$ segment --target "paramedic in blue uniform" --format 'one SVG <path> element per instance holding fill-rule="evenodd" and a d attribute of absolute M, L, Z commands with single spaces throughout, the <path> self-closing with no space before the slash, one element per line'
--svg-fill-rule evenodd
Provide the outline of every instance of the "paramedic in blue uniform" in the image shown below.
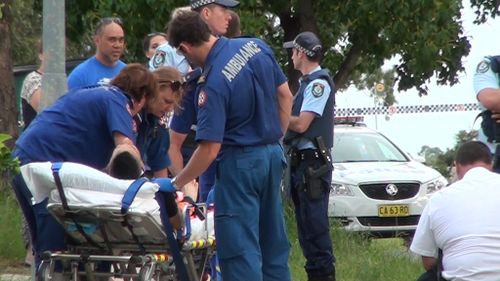
<path fill-rule="evenodd" d="M 285 163 L 282 146 L 278 143 L 288 125 L 292 98 L 286 78 L 278 65 L 270 48 L 260 39 L 230 39 L 213 36 L 205 22 L 195 12 L 186 12 L 173 19 L 169 24 L 170 44 L 184 54 L 193 65 L 201 66 L 204 70 L 198 81 L 197 102 L 197 128 L 196 139 L 199 145 L 187 165 L 171 182 L 172 186 L 179 188 L 198 176 L 217 158 L 215 190 L 215 223 L 218 255 L 223 279 L 232 281 L 245 280 L 250 281 L 269 280 L 284 281 L 291 280 L 288 266 L 289 244 L 284 223 L 280 193 L 280 181 Z"/>
<path fill-rule="evenodd" d="M 285 137 L 285 143 L 291 147 L 291 193 L 294 204 L 300 245 L 306 260 L 305 268 L 309 281 L 326 281 L 335 280 L 335 263 L 329 229 L 329 222 L 327 214 L 329 194 L 332 172 L 331 161 L 325 161 L 325 155 L 322 155 L 316 138 L 321 137 L 329 155 L 333 144 L 334 86 L 329 72 L 320 66 L 323 48 L 318 37 L 313 32 L 302 32 L 292 41 L 284 43 L 284 47 L 292 50 L 292 59 L 295 69 L 301 72 L 302 76 L 299 81 L 300 87 L 294 98 L 288 131 Z M 323 172 L 313 173 L 306 173 L 309 169 Z"/>
<path fill-rule="evenodd" d="M 14 155 L 19 158 L 21 165 L 33 162 L 50 161 L 69 161 L 84 164 L 97 169 L 103 169 L 108 162 L 115 146 L 124 143 L 135 143 L 137 131 L 132 117 L 142 109 L 147 99 L 154 96 L 157 90 L 157 83 L 153 74 L 140 64 L 129 64 L 112 81 L 110 86 L 105 86 L 74 90 L 58 99 L 53 105 L 42 111 L 17 141 Z M 14 179 L 14 191 L 30 227 L 34 249 L 36 265 L 40 263 L 40 255 L 45 251 L 63 250 L 65 246 L 63 229 L 48 213 L 46 208 L 47 200 L 35 205 L 31 205 L 31 195 L 20 173 Z"/>
<path fill-rule="evenodd" d="M 486 144 L 489 148 L 492 154 L 494 156 L 497 144 L 495 140 L 494 120 L 500 119 L 500 80 L 499 76 L 500 70 L 499 56 L 495 57 L 486 57 L 478 64 L 473 80 L 473 84 L 476 97 L 482 107 L 483 111 L 488 110 L 493 113 L 492 116 L 482 116 L 483 120 L 482 120 L 481 127 L 478 133 L 478 140 Z M 494 170 L 495 172 L 499 173 L 500 169 L 498 165 L 495 165 Z M 488 120 L 484 120 L 486 118 L 491 118 Z"/>
<path fill-rule="evenodd" d="M 196 127 L 197 122 L 196 117 L 197 114 L 196 109 L 195 98 L 198 80 L 200 78 L 202 70 L 198 67 L 185 76 L 185 94 L 182 101 L 181 110 L 175 111 L 170 124 L 170 136 L 171 144 L 169 150 L 169 155 L 172 161 L 172 164 L 169 169 L 176 176 L 188 161 L 197 146 L 195 139 Z M 199 193 L 198 202 L 206 202 L 207 197 L 215 182 L 215 163 L 212 163 L 208 169 L 199 177 Z"/>
<path fill-rule="evenodd" d="M 141 154 L 142 159 L 146 167 L 147 176 L 154 177 L 168 177 L 168 168 L 171 162 L 168 156 L 169 142 L 169 135 L 167 130 L 165 117 L 167 113 L 172 111 L 179 106 L 182 98 L 182 75 L 178 70 L 172 67 L 160 67 L 153 72 L 158 82 L 158 94 L 153 98 L 148 100 L 144 108 L 135 118 L 138 125 L 137 146 Z"/>
<path fill-rule="evenodd" d="M 188 88 L 182 105 L 182 109 L 173 115 L 170 125 L 170 137 L 171 145 L 169 151 L 169 155 L 173 161 L 170 170 L 175 176 L 182 169 L 189 159 L 197 145 L 194 138 L 196 127 L 196 113 L 194 100 L 194 96 L 196 89 L 196 82 L 202 71 L 198 68 L 186 74 L 186 79 Z M 230 8 L 234 8 L 239 5 L 239 1 L 229 0 L 192 0 L 190 3 L 190 8 L 199 13 L 200 17 L 206 22 L 210 30 L 216 37 L 226 33 L 231 19 Z M 177 65 L 181 71 L 185 71 L 188 67 L 183 55 L 177 52 L 167 43 L 168 46 L 162 46 L 154 56 L 158 58 L 158 62 L 149 65 L 152 69 L 159 65 L 172 64 Z M 209 193 L 213 186 L 215 179 L 215 162 L 199 177 L 199 194 L 198 201 L 205 202 Z M 174 18 L 185 10 L 183 10 L 171 16 Z"/>

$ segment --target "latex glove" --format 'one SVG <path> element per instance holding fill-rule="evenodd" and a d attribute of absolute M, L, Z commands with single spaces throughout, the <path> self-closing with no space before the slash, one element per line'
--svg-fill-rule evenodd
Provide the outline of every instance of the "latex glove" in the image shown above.
<path fill-rule="evenodd" d="M 172 185 L 171 180 L 173 179 L 167 178 L 156 178 L 152 180 L 152 182 L 158 184 L 160 188 L 159 189 L 160 191 L 165 192 L 175 192 L 176 190 L 174 186 Z"/>

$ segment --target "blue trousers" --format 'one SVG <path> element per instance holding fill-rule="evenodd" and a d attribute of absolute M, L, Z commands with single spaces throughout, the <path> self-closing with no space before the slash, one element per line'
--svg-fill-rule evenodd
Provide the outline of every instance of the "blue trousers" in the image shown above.
<path fill-rule="evenodd" d="M 209 192 L 213 189 L 215 182 L 216 162 L 215 164 L 215 160 L 209 167 L 199 178 L 199 190 L 198 201 L 201 202 L 206 202 Z"/>
<path fill-rule="evenodd" d="M 213 188 L 215 181 L 215 175 L 216 165 L 214 161 L 209 167 L 199 178 L 199 191 L 198 202 L 206 202 L 208 194 Z M 188 146 L 182 146 L 181 151 L 183 158 L 184 165 L 185 167 L 194 152 L 195 148 L 192 148 Z"/>
<path fill-rule="evenodd" d="M 223 154 L 217 163 L 215 191 L 215 227 L 217 242 L 217 251 L 223 279 L 227 281 L 287 281 L 291 280 L 288 264 L 290 245 L 287 237 L 283 214 L 280 190 L 280 183 L 285 163 L 283 149 L 279 144 L 247 147 L 234 147 L 224 148 Z"/>
<path fill-rule="evenodd" d="M 13 189 L 29 227 L 36 267 L 37 269 L 41 261 L 41 255 L 46 251 L 60 251 L 65 249 L 65 237 L 64 230 L 60 224 L 47 212 L 47 199 L 37 204 L 33 205 L 31 199 L 32 196 L 21 174 L 18 174 L 13 180 Z"/>
<path fill-rule="evenodd" d="M 328 208 L 329 193 L 332 173 L 331 171 L 321 177 L 321 183 L 323 187 L 323 195 L 318 199 L 310 199 L 304 190 L 303 185 L 305 170 L 309 167 L 317 168 L 322 165 L 323 159 L 316 159 L 311 161 L 302 161 L 296 166 L 291 168 L 291 194 L 294 204 L 299 240 L 304 256 L 306 260 L 305 269 L 309 277 L 327 276 L 334 272 L 334 265 L 335 261 L 329 229 Z"/>

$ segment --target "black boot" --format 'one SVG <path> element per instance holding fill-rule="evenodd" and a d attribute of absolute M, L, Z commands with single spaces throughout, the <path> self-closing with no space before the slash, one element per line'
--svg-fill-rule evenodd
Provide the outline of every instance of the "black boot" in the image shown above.
<path fill-rule="evenodd" d="M 314 276 L 308 275 L 308 281 L 336 281 L 335 273 L 335 269 L 334 268 L 333 272 L 328 275 L 327 275 Z"/>

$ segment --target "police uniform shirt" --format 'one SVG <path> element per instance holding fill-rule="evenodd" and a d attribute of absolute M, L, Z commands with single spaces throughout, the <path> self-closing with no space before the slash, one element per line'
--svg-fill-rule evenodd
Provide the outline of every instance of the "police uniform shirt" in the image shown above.
<path fill-rule="evenodd" d="M 200 85 L 197 99 L 198 109 L 198 124 L 196 137 L 197 141 L 205 140 L 223 143 L 223 150 L 225 145 L 248 146 L 276 143 L 282 135 L 277 103 L 277 88 L 288 80 L 275 60 L 272 50 L 261 40 L 255 38 L 229 39 L 221 37 L 216 42 L 208 55 L 204 71 L 199 81 Z"/>
<path fill-rule="evenodd" d="M 167 42 L 157 47 L 153 56 L 149 62 L 149 69 L 154 70 L 162 66 L 170 66 L 175 68 L 179 70 L 183 75 L 189 72 L 190 67 L 188 62 L 185 57 L 181 55 Z"/>
<path fill-rule="evenodd" d="M 322 116 L 331 91 L 331 87 L 327 81 L 323 79 L 315 79 L 308 84 L 305 89 L 303 95 L 303 100 L 300 112 L 311 112 L 315 114 L 316 118 Z M 308 149 L 316 149 L 315 145 L 307 138 L 300 138 L 296 141 L 295 145 L 299 150 Z M 309 74 L 322 70 L 321 69 L 320 65 L 311 72 Z M 303 83 L 302 79 L 299 83 Z M 293 98 L 297 98 L 297 95 Z"/>
<path fill-rule="evenodd" d="M 480 91 L 487 88 L 499 89 L 499 80 L 497 74 L 493 72 L 489 58 L 484 58 L 478 65 L 476 68 L 476 71 L 474 75 L 473 82 L 474 89 L 476 98 Z M 482 129 L 479 129 L 478 136 L 478 140 L 484 143 L 489 147 L 491 152 L 494 153 L 495 147 L 493 143 L 489 143 Z M 486 108 L 480 103 L 482 110 L 486 110 Z"/>
<path fill-rule="evenodd" d="M 129 138 L 134 142 L 136 138 L 133 121 L 129 106 L 129 98 L 119 89 L 115 87 L 97 87 L 95 88 L 77 90 L 63 96 L 52 105 L 40 113 L 30 126 L 20 137 L 16 143 L 16 149 L 14 154 L 20 158 L 22 164 L 38 161 L 69 161 L 84 164 L 97 169 L 103 169 L 108 162 L 115 147 L 113 133 L 118 132 Z"/>
<path fill-rule="evenodd" d="M 171 163 L 169 156 L 168 158 L 169 136 L 166 127 L 162 120 L 154 115 L 143 112 L 141 114 L 141 121 L 138 127 L 137 146 L 141 154 L 141 157 L 146 166 L 146 170 L 149 171 L 156 172 L 168 167 Z"/>
<path fill-rule="evenodd" d="M 119 59 L 114 67 L 107 66 L 98 61 L 95 56 L 93 56 L 77 66 L 71 73 L 68 77 L 68 89 L 70 90 L 85 87 L 98 85 L 102 86 L 109 85 L 110 81 L 119 74 L 119 72 L 127 65 Z"/>
<path fill-rule="evenodd" d="M 315 113 L 317 117 L 321 117 L 329 97 L 331 90 L 329 83 L 323 79 L 315 79 L 309 83 L 306 87 L 304 91 L 304 97 L 303 102 L 301 108 L 301 112 L 311 112 Z M 311 74 L 322 69 L 319 65 L 317 68 L 313 70 L 310 74 Z"/>

